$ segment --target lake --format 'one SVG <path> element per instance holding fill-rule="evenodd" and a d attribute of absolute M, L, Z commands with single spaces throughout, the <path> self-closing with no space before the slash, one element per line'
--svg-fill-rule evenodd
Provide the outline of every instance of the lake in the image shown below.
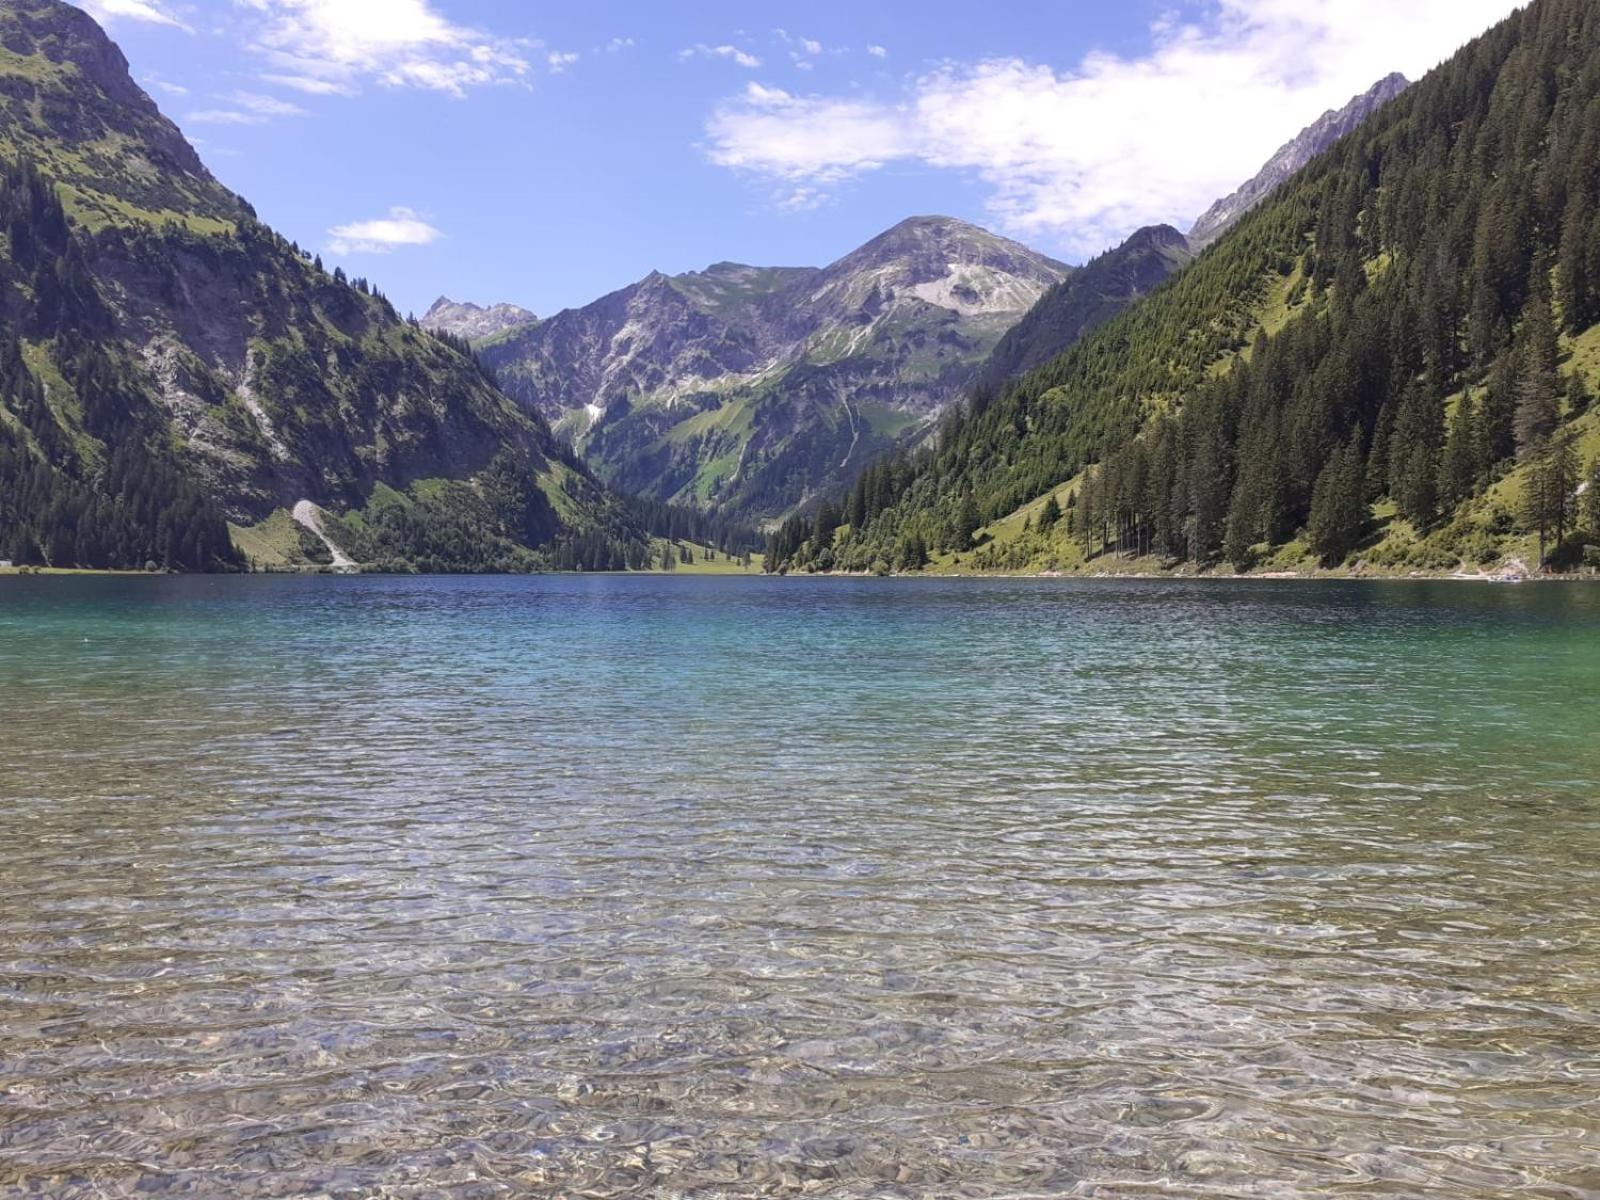
<path fill-rule="evenodd" d="M 459 578 L 0 578 L 0 1193 L 58 1196 L 615 1197 L 1600 1197 L 1600 587 L 1423 583 L 569 577 Z"/>

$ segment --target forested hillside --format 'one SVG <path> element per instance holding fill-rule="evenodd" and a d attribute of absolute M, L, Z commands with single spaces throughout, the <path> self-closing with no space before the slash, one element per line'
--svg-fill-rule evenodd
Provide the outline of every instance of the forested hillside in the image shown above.
<path fill-rule="evenodd" d="M 0 230 L 5 238 L 0 260 L 0 557 L 20 563 L 47 562 L 111 568 L 141 568 L 148 564 L 198 571 L 239 565 L 222 510 L 182 467 L 167 441 L 164 420 L 140 390 L 126 357 L 104 339 L 112 323 L 89 277 L 53 185 L 26 163 L 0 163 Z"/>
<path fill-rule="evenodd" d="M 1191 261 L 1194 256 L 1184 235 L 1169 226 L 1155 226 L 1141 229 L 1117 247 L 1091 261 L 1052 288 L 998 343 L 980 377 L 979 386 L 992 391 L 1002 388 L 1010 380 L 1045 364 L 1150 292 Z"/>
<path fill-rule="evenodd" d="M 875 466 L 840 507 L 828 507 L 816 522 L 791 522 L 774 540 L 768 566 L 918 567 L 931 557 L 978 568 L 1066 567 L 1107 553 L 1154 557 L 1166 565 L 1357 563 L 1423 569 L 1490 563 L 1532 540 L 1553 564 L 1570 565 L 1600 528 L 1582 465 L 1600 445 L 1589 401 L 1600 359 L 1600 7 L 1587 0 L 1538 0 L 1470 45 L 1307 168 L 1173 281 L 1065 354 L 947 421 L 932 452 Z"/>
<path fill-rule="evenodd" d="M 605 489 L 555 441 L 541 419 L 518 409 L 463 343 L 407 323 L 367 281 L 348 279 L 261 224 L 250 207 L 217 182 L 179 132 L 132 79 L 122 55 L 90 17 L 59 0 L 9 0 L 0 7 L 0 315 L 0 556 L 28 565 L 200 569 L 315 563 L 324 542 L 290 512 L 315 513 L 328 534 L 358 561 L 444 570 L 633 565 L 648 558 L 651 542 L 639 512 Z"/>

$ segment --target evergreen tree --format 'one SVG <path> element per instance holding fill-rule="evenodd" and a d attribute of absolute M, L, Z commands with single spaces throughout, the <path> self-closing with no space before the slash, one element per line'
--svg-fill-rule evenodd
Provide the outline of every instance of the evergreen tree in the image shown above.
<path fill-rule="evenodd" d="M 1593 540 L 1600 541 L 1600 455 L 1597 455 L 1588 470 L 1583 497 L 1583 515 L 1584 523 Z"/>
<path fill-rule="evenodd" d="M 1438 516 L 1440 467 L 1442 455 L 1442 407 L 1419 382 L 1408 390 L 1398 413 L 1390 458 L 1392 482 L 1391 493 L 1400 514 L 1420 529 L 1430 527 Z"/>
<path fill-rule="evenodd" d="M 1487 469 L 1487 464 L 1480 459 L 1485 443 L 1479 423 L 1476 400 L 1471 388 L 1465 391 L 1452 419 L 1444 453 L 1440 492 L 1446 506 L 1452 508 L 1475 494 Z"/>
<path fill-rule="evenodd" d="M 971 491 L 963 494 L 959 502 L 954 519 L 954 543 L 957 550 L 967 550 L 973 547 L 975 535 L 982 526 L 982 519 Z"/>
<path fill-rule="evenodd" d="M 1370 511 L 1366 498 L 1363 464 L 1359 443 L 1352 440 L 1345 448 L 1331 459 L 1317 480 L 1313 493 L 1307 535 L 1311 549 L 1327 567 L 1341 564 L 1357 546 L 1369 520 Z"/>
<path fill-rule="evenodd" d="M 1526 526 L 1538 535 L 1540 565 L 1548 564 L 1553 549 L 1560 547 L 1574 522 L 1579 466 L 1575 440 L 1570 431 L 1564 431 L 1561 435 L 1546 442 L 1534 452 L 1529 464 L 1523 501 L 1523 519 Z"/>

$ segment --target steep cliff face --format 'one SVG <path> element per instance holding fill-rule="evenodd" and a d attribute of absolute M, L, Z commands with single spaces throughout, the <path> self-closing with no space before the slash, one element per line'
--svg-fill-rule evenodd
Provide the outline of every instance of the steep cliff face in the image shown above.
<path fill-rule="evenodd" d="M 1402 74 L 1394 73 L 1382 80 L 1340 110 L 1329 112 L 1281 148 L 1258 174 L 1232 194 L 1216 202 L 1196 223 L 1187 236 L 1196 252 L 1212 243 L 1315 158 L 1364 123 L 1372 114 L 1405 91 L 1411 84 Z"/>
<path fill-rule="evenodd" d="M 122 53 L 87 14 L 57 0 L 8 0 L 0 9 L 0 133 L 11 150 L 24 152 L 66 191 L 66 207 L 77 223 L 92 228 L 116 221 L 174 221 L 217 232 L 253 215 L 245 203 L 218 183 L 179 131 L 133 80 Z"/>
<path fill-rule="evenodd" d="M 764 268 L 728 263 L 672 278 L 658 273 L 586 307 L 490 338 L 480 348 L 510 393 L 576 441 L 597 469 L 621 486 L 663 499 L 683 499 L 754 516 L 773 517 L 829 489 L 957 398 L 998 340 L 1069 269 L 1043 255 L 958 220 L 933 217 L 908 220 L 826 268 Z"/>
<path fill-rule="evenodd" d="M 176 464 L 232 522 L 246 527 L 306 500 L 337 513 L 364 507 L 379 487 L 404 490 L 421 479 L 469 480 L 504 454 L 578 524 L 604 502 L 594 482 L 561 463 L 545 423 L 507 399 L 469 354 L 400 319 L 386 299 L 362 282 L 329 272 L 256 220 L 251 208 L 216 181 L 180 133 L 131 79 L 124 57 L 91 18 L 58 0 L 10 0 L 0 8 L 0 155 L 53 183 L 66 219 L 58 254 L 81 267 L 84 302 L 68 325 L 31 330 L 30 366 L 69 391 L 79 386 L 70 364 L 86 346 L 125 369 L 124 404 L 158 412 L 162 428 L 149 430 L 150 440 L 176 447 Z M 70 396 L 53 408 L 86 462 L 104 456 L 92 432 L 73 424 Z M 26 210 L 35 227 L 56 219 L 35 204 Z M 48 229 L 36 228 L 29 244 L 55 245 Z"/>

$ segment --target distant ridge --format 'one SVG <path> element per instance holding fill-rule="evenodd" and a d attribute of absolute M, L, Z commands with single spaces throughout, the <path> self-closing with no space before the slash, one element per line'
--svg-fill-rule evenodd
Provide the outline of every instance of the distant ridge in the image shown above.
<path fill-rule="evenodd" d="M 1380 108 L 1403 93 L 1411 84 L 1403 74 L 1392 73 L 1338 111 L 1331 110 L 1281 148 L 1258 174 L 1232 194 L 1218 201 L 1200 217 L 1188 234 L 1190 245 L 1197 252 L 1212 243 L 1312 160 L 1358 127 Z"/>
<path fill-rule="evenodd" d="M 503 303 L 485 307 L 469 302 L 456 302 L 442 295 L 429 309 L 420 322 L 429 331 L 446 333 L 473 341 L 493 336 L 515 327 L 536 322 L 538 317 L 532 312 L 515 304 Z"/>

